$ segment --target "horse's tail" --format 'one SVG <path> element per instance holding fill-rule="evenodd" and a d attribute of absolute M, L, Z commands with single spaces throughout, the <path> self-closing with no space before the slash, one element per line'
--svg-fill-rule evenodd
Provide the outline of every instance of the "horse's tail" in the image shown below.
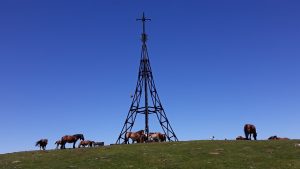
<path fill-rule="evenodd" d="M 248 130 L 248 126 L 247 123 L 244 127 L 244 133 L 247 140 L 248 138 L 248 134 L 249 134 Z"/>
<path fill-rule="evenodd" d="M 129 137 L 130 133 L 128 132 L 126 133 L 125 134 L 125 144 L 128 144 L 129 140 L 128 140 L 130 136 Z"/>

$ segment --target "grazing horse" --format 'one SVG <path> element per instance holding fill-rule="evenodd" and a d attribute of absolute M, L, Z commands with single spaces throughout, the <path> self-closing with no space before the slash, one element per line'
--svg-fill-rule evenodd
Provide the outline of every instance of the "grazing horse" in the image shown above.
<path fill-rule="evenodd" d="M 278 137 L 275 135 L 276 136 L 272 136 L 267 139 L 269 140 L 289 140 L 289 138 L 284 138 Z"/>
<path fill-rule="evenodd" d="M 275 135 L 276 136 L 271 136 L 267 139 L 270 140 L 277 140 L 277 136 Z"/>
<path fill-rule="evenodd" d="M 78 148 L 82 147 L 80 146 L 86 147 L 84 146 L 92 147 L 94 147 L 92 146 L 96 143 L 93 141 L 88 140 L 84 141 L 80 141 L 80 145 L 79 143 Z"/>
<path fill-rule="evenodd" d="M 238 140 L 247 140 L 247 139 L 241 136 L 239 136 L 235 139 Z"/>
<path fill-rule="evenodd" d="M 132 144 L 136 141 L 138 143 L 144 142 L 145 141 L 144 138 L 145 138 L 144 135 L 144 130 L 140 130 L 136 132 L 127 132 L 125 135 L 125 144 L 129 144 L 129 138 L 133 139 L 132 140 Z"/>
<path fill-rule="evenodd" d="M 165 142 L 166 140 L 166 135 L 159 132 L 154 132 L 156 133 L 149 133 L 149 138 L 155 141 L 156 142 Z"/>
<path fill-rule="evenodd" d="M 99 146 L 104 146 L 104 142 L 95 142 L 94 145 L 94 147 Z"/>
<path fill-rule="evenodd" d="M 35 146 L 39 146 L 41 151 L 41 149 L 45 150 L 48 143 L 48 140 L 46 139 L 42 139 L 38 141 L 37 141 Z"/>
<path fill-rule="evenodd" d="M 62 145 L 61 142 L 62 144 L 61 140 L 57 140 L 55 143 L 56 145 L 56 149 L 58 149 L 59 145 Z"/>
<path fill-rule="evenodd" d="M 61 138 L 61 149 L 65 149 L 65 144 L 68 143 L 73 143 L 73 148 L 75 148 L 75 145 L 78 139 L 83 140 L 84 140 L 84 138 L 83 134 L 77 134 L 73 135 L 66 135 Z"/>
<path fill-rule="evenodd" d="M 251 124 L 245 124 L 244 129 L 245 136 L 247 140 L 251 140 L 251 134 L 253 134 L 254 141 L 255 140 L 257 140 L 257 134 L 255 126 Z"/>

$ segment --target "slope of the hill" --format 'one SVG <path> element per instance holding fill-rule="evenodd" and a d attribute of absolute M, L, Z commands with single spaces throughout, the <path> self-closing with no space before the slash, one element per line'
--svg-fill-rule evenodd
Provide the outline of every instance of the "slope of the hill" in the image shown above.
<path fill-rule="evenodd" d="M 168 168 L 173 169 L 177 168 L 214 169 L 300 169 L 300 153 L 299 140 L 293 140 L 289 141 L 193 141 L 181 142 L 159 143 L 140 144 L 130 145 L 121 145 L 107 146 L 99 148 L 87 148 L 58 150 L 22 152 L 0 155 L 0 169 L 15 169 L 19 168 L 32 169 L 66 169 L 70 168 L 87 169 L 97 169 L 122 168 L 143 169 Z"/>

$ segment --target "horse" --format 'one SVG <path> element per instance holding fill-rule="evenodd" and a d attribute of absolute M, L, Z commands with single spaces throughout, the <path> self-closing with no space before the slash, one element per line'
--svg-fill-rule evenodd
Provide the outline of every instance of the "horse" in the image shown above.
<path fill-rule="evenodd" d="M 68 143 L 73 143 L 73 148 L 75 148 L 75 145 L 78 139 L 83 140 L 84 140 L 84 138 L 83 134 L 77 134 L 73 135 L 66 135 L 61 138 L 61 147 L 59 148 L 64 149 L 65 149 L 65 144 Z"/>
<path fill-rule="evenodd" d="M 241 136 L 239 136 L 235 138 L 237 139 L 235 140 L 247 140 L 247 139 Z"/>
<path fill-rule="evenodd" d="M 94 145 L 94 147 L 99 146 L 104 146 L 104 142 L 95 142 Z"/>
<path fill-rule="evenodd" d="M 277 141 L 278 140 L 290 140 L 290 138 L 283 137 L 285 138 L 278 137 Z"/>
<path fill-rule="evenodd" d="M 79 143 L 78 148 L 82 147 L 80 146 L 86 147 L 84 146 L 93 147 L 95 143 L 94 141 L 87 140 L 85 141 L 80 141 L 80 145 Z"/>
<path fill-rule="evenodd" d="M 55 143 L 56 144 L 56 148 L 57 150 L 60 144 L 61 146 L 62 141 L 61 143 L 61 140 L 57 140 Z"/>
<path fill-rule="evenodd" d="M 41 149 L 45 150 L 48 143 L 48 140 L 46 139 L 39 139 L 41 140 L 37 141 L 35 146 L 39 146 L 41 151 Z"/>
<path fill-rule="evenodd" d="M 144 138 L 145 138 L 144 135 L 144 130 L 140 130 L 136 132 L 127 132 L 125 135 L 125 144 L 129 144 L 129 138 L 133 139 L 132 140 L 132 144 L 136 141 L 138 143 L 144 142 L 145 141 Z"/>
<path fill-rule="evenodd" d="M 269 140 L 291 140 L 288 138 L 284 138 L 278 137 L 275 135 L 276 136 L 272 136 L 267 139 Z"/>
<path fill-rule="evenodd" d="M 244 129 L 245 136 L 247 140 L 251 140 L 251 135 L 253 134 L 254 141 L 255 140 L 257 140 L 257 134 L 255 126 L 251 124 L 245 124 Z"/>
<path fill-rule="evenodd" d="M 166 135 L 159 132 L 154 132 L 156 133 L 149 133 L 149 138 L 155 141 L 156 142 L 165 142 L 166 140 Z"/>
<path fill-rule="evenodd" d="M 276 136 L 271 136 L 267 139 L 270 140 L 277 140 L 277 136 L 275 135 Z"/>

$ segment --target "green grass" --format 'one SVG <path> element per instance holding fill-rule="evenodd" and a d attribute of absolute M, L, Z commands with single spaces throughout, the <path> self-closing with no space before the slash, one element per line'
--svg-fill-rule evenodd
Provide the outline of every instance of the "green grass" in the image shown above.
<path fill-rule="evenodd" d="M 0 155 L 0 169 L 15 169 L 19 168 L 38 169 L 78 169 L 99 169 L 120 168 L 145 169 L 168 168 L 172 169 L 181 168 L 212 169 L 300 169 L 300 147 L 296 147 L 295 144 L 300 142 L 300 140 L 292 140 L 288 141 L 193 141 L 183 142 L 157 143 L 126 145 L 117 145 L 98 148 L 87 148 L 75 149 L 59 150 L 39 151 L 23 152 Z"/>

